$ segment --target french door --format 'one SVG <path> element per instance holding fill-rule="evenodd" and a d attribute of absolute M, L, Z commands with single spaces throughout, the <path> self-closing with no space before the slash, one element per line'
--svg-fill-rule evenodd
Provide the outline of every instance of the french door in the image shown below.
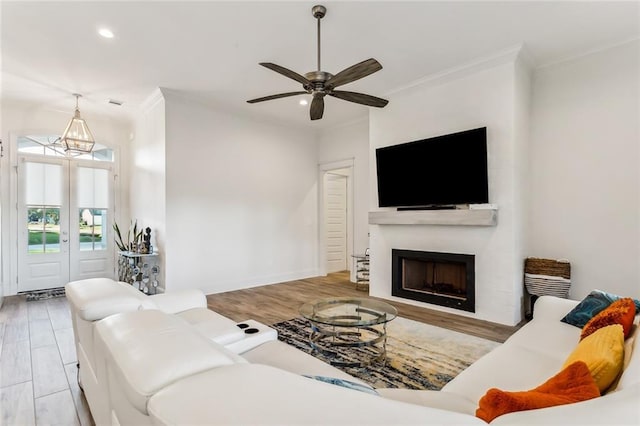
<path fill-rule="evenodd" d="M 113 172 L 111 164 L 61 158 L 32 157 L 24 155 L 18 157 L 18 292 L 61 287 L 70 281 L 101 276 L 113 277 L 113 238 L 111 234 L 113 215 L 113 199 L 112 192 Z"/>

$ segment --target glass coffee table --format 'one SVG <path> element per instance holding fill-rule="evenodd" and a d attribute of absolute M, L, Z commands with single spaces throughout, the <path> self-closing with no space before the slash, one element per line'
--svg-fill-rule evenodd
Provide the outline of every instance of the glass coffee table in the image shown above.
<path fill-rule="evenodd" d="M 309 339 L 313 351 L 320 351 L 327 357 L 332 365 L 351 367 L 363 367 L 375 362 L 386 362 L 386 325 L 397 316 L 397 309 L 389 304 L 375 299 L 365 298 L 331 298 L 318 300 L 304 304 L 299 311 L 302 316 L 310 322 L 312 330 Z"/>

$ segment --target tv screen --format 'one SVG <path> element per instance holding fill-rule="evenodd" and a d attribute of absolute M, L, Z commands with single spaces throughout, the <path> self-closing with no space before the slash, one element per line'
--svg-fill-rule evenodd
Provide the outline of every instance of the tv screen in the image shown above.
<path fill-rule="evenodd" d="M 486 138 L 486 127 L 376 149 L 376 155 L 379 207 L 424 207 L 478 203 L 488 203 L 487 147 Z"/>

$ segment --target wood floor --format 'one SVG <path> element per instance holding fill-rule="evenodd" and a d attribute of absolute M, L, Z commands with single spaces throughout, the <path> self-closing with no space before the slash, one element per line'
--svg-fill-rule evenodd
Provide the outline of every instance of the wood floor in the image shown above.
<path fill-rule="evenodd" d="M 63 298 L 26 302 L 25 296 L 13 296 L 5 298 L 0 311 L 0 425 L 17 425 L 21 426 L 36 425 L 94 425 L 86 400 L 77 383 L 76 354 L 70 313 L 67 300 Z"/>
<path fill-rule="evenodd" d="M 322 277 L 318 277 L 223 293 L 208 295 L 207 299 L 209 308 L 236 321 L 253 319 L 268 325 L 298 317 L 298 309 L 302 304 L 316 299 L 330 297 L 359 297 L 368 296 L 367 292 L 355 290 L 355 284 L 350 282 L 348 272 L 341 272 Z M 384 300 L 395 306 L 400 316 L 414 320 L 503 343 L 518 328 L 493 323 L 396 302 Z"/>

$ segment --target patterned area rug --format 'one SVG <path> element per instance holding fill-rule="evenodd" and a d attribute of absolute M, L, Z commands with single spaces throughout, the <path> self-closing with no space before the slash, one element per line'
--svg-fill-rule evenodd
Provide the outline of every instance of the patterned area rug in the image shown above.
<path fill-rule="evenodd" d="M 65 297 L 65 289 L 62 287 L 56 288 L 44 290 L 40 290 L 22 293 L 26 296 L 26 301 L 35 301 L 49 299 L 59 297 Z"/>
<path fill-rule="evenodd" d="M 387 361 L 385 365 L 378 362 L 365 367 L 336 367 L 364 381 L 376 388 L 395 388 L 439 390 L 459 373 L 485 354 L 500 345 L 499 343 L 422 323 L 399 317 L 389 323 L 387 327 Z M 310 323 L 300 317 L 272 325 L 278 332 L 280 340 L 329 363 L 330 359 L 318 350 L 313 352 L 308 340 L 311 330 Z M 363 348 L 345 348 L 340 350 L 341 357 L 354 359 Z"/>

